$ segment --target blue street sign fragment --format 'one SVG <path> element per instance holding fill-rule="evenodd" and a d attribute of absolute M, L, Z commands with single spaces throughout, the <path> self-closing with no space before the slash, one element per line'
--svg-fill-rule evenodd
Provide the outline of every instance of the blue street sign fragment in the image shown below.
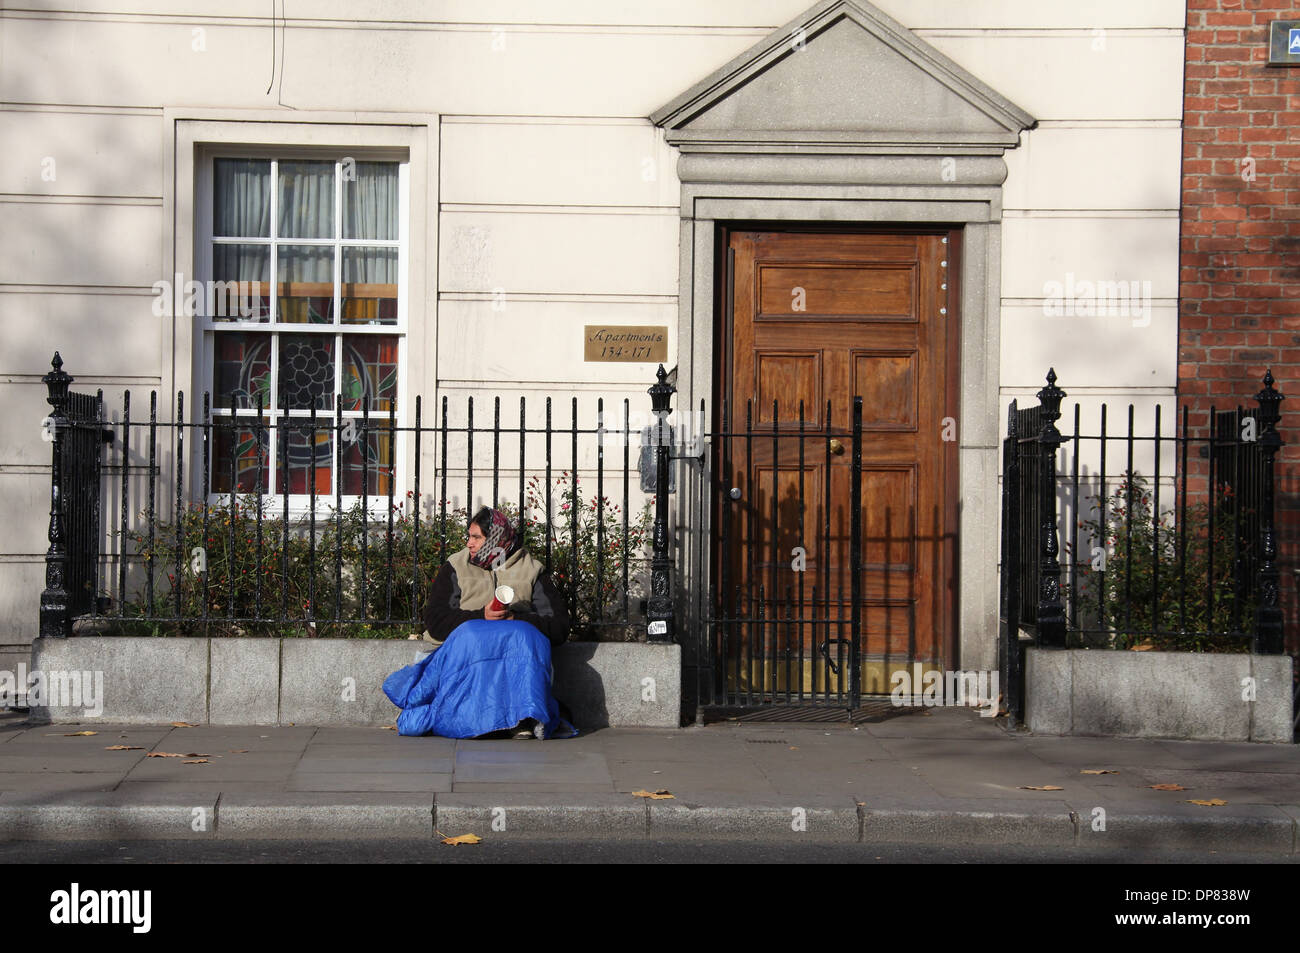
<path fill-rule="evenodd" d="M 1293 54 L 1300 54 L 1300 28 L 1293 28 L 1289 30 L 1288 53 Z"/>

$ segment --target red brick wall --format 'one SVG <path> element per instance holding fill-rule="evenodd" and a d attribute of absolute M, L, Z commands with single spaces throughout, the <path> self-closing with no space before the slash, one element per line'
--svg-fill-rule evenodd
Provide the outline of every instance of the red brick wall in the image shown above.
<path fill-rule="evenodd" d="M 1278 457 L 1277 515 L 1282 537 L 1282 584 L 1287 617 L 1287 640 L 1293 653 L 1299 648 L 1295 567 L 1300 566 L 1300 181 L 1300 67 L 1267 68 L 1269 20 L 1300 18 L 1300 7 L 1274 0 L 1188 0 L 1185 64 L 1178 389 L 1180 403 L 1189 407 L 1192 432 L 1205 433 L 1210 405 L 1225 409 L 1242 403 L 1251 408 L 1265 370 L 1270 368 L 1283 394 L 1281 433 L 1286 444 Z"/>

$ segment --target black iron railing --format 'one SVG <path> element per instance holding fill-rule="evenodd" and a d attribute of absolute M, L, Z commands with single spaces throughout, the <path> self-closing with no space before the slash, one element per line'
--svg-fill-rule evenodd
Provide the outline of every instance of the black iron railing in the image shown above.
<path fill-rule="evenodd" d="M 443 560 L 464 546 L 467 523 L 478 504 L 493 505 L 511 515 L 527 546 L 564 591 L 576 637 L 643 637 L 651 506 L 631 454 L 634 417 L 630 400 L 608 415 L 603 397 L 583 420 L 575 396 L 563 421 L 554 402 L 519 399 L 517 423 L 502 421 L 502 399 L 494 398 L 488 424 L 471 396 L 455 419 L 444 396 L 436 420 L 428 423 L 418 396 L 408 421 L 399 424 L 395 411 L 320 419 L 315 405 L 300 414 L 267 414 L 262 406 L 214 408 L 205 393 L 189 418 L 183 394 L 177 394 L 169 421 L 154 392 L 142 420 L 124 392 L 117 420 L 106 424 L 102 399 L 67 393 L 68 378 L 56 354 L 50 385 L 54 440 L 48 589 L 42 598 L 42 634 L 68 635 L 76 618 L 99 621 L 122 633 L 401 636 L 420 628 L 424 589 Z M 100 476 L 105 434 L 117 445 Z M 101 507 L 115 510 L 101 527 Z"/>
<path fill-rule="evenodd" d="M 113 433 L 104 427 L 102 392 L 93 395 L 69 391 L 72 378 L 62 370 L 62 360 L 57 351 L 52 361 L 52 370 L 43 377 L 52 411 L 43 423 L 43 433 L 52 446 L 51 514 L 48 535 L 50 547 L 46 557 L 46 588 L 41 596 L 40 631 L 41 636 L 65 636 L 70 633 L 72 617 L 94 612 L 97 606 L 96 573 L 101 524 L 99 493 L 104 442 L 111 442 Z"/>
<path fill-rule="evenodd" d="M 1269 373 L 1255 398 L 1258 408 L 1212 409 L 1204 432 L 1192 432 L 1186 406 L 1169 434 L 1157 404 L 1150 431 L 1138 426 L 1135 407 L 1129 404 L 1124 428 L 1113 429 L 1106 405 L 1100 406 L 1097 433 L 1084 433 L 1079 405 L 1074 405 L 1071 432 L 1060 435 L 1055 426 L 1065 393 L 1056 388 L 1053 370 L 1036 406 L 1021 409 L 1012 401 L 1003 449 L 1001 606 L 1002 614 L 1001 664 L 1011 710 L 1020 712 L 1021 632 L 1029 633 L 1039 646 L 1212 649 L 1276 653 L 1283 651 L 1282 615 L 1278 600 L 1277 542 L 1274 521 L 1273 470 L 1281 439 L 1278 433 L 1280 395 Z"/>

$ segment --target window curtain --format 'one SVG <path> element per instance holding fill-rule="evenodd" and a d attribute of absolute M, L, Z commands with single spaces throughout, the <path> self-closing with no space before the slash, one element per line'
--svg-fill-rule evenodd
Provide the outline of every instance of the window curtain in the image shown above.
<path fill-rule="evenodd" d="M 218 238 L 271 238 L 271 164 L 270 160 L 221 158 L 214 161 L 213 235 Z M 335 161 L 285 161 L 278 162 L 276 239 L 334 239 Z M 344 239 L 392 241 L 399 239 L 398 162 L 344 162 L 342 166 L 342 231 Z M 345 306 L 344 322 L 396 322 L 397 249 L 390 247 L 349 246 L 342 251 L 342 280 L 346 283 L 373 287 Z M 267 246 L 242 243 L 215 243 L 213 247 L 213 279 L 270 282 L 270 250 Z M 326 246 L 278 245 L 280 282 L 319 284 L 333 282 L 333 249 Z M 300 300 L 281 299 L 281 320 L 297 323 L 333 323 L 332 305 L 312 308 L 305 297 Z"/>
<path fill-rule="evenodd" d="M 265 160 L 233 159 L 217 159 L 214 164 L 214 192 L 213 229 L 214 237 L 243 238 L 270 238 L 270 162 Z M 270 282 L 269 248 L 264 245 L 219 243 L 213 246 L 213 278 L 218 281 L 249 281 Z"/>
<path fill-rule="evenodd" d="M 398 240 L 398 167 L 396 163 L 378 162 L 357 162 L 354 179 L 344 181 L 344 239 Z M 347 248 L 343 262 L 343 282 L 372 284 L 397 284 L 397 249 L 360 247 Z"/>
<path fill-rule="evenodd" d="M 295 238 L 332 239 L 334 235 L 334 162 L 294 161 L 280 161 L 279 166 L 278 221 L 278 238 Z"/>
<path fill-rule="evenodd" d="M 398 257 L 396 247 L 346 246 L 342 252 L 342 280 L 345 285 L 343 319 L 345 323 L 395 323 L 398 274 Z M 398 164 L 389 162 L 358 162 L 354 168 L 355 177 L 345 177 L 343 184 L 343 234 L 346 239 L 373 240 L 398 240 Z M 364 290 L 355 286 L 367 286 Z"/>
<path fill-rule="evenodd" d="M 343 237 L 349 239 L 398 240 L 398 165 L 390 162 L 357 162 L 354 169 L 355 177 L 348 178 L 346 166 L 343 187 Z"/>
<path fill-rule="evenodd" d="M 265 160 L 217 159 L 214 165 L 214 237 L 249 237 L 270 238 L 270 162 Z"/>

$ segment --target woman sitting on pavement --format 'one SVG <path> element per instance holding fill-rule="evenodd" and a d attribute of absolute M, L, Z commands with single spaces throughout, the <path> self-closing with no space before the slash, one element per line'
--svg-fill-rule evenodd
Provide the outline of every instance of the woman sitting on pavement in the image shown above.
<path fill-rule="evenodd" d="M 540 563 L 527 552 L 505 513 L 485 506 L 471 519 L 466 548 L 450 556 L 430 585 L 425 605 L 426 640 L 433 642 L 436 649 L 420 661 L 389 676 L 384 685 L 385 694 L 402 710 L 397 722 L 400 734 L 464 738 L 500 735 L 539 739 L 577 734 L 559 715 L 558 705 L 551 691 L 551 649 L 567 640 L 569 625 L 565 601 Z M 502 586 L 512 589 L 515 597 L 506 605 L 493 609 L 494 596 Z"/>

